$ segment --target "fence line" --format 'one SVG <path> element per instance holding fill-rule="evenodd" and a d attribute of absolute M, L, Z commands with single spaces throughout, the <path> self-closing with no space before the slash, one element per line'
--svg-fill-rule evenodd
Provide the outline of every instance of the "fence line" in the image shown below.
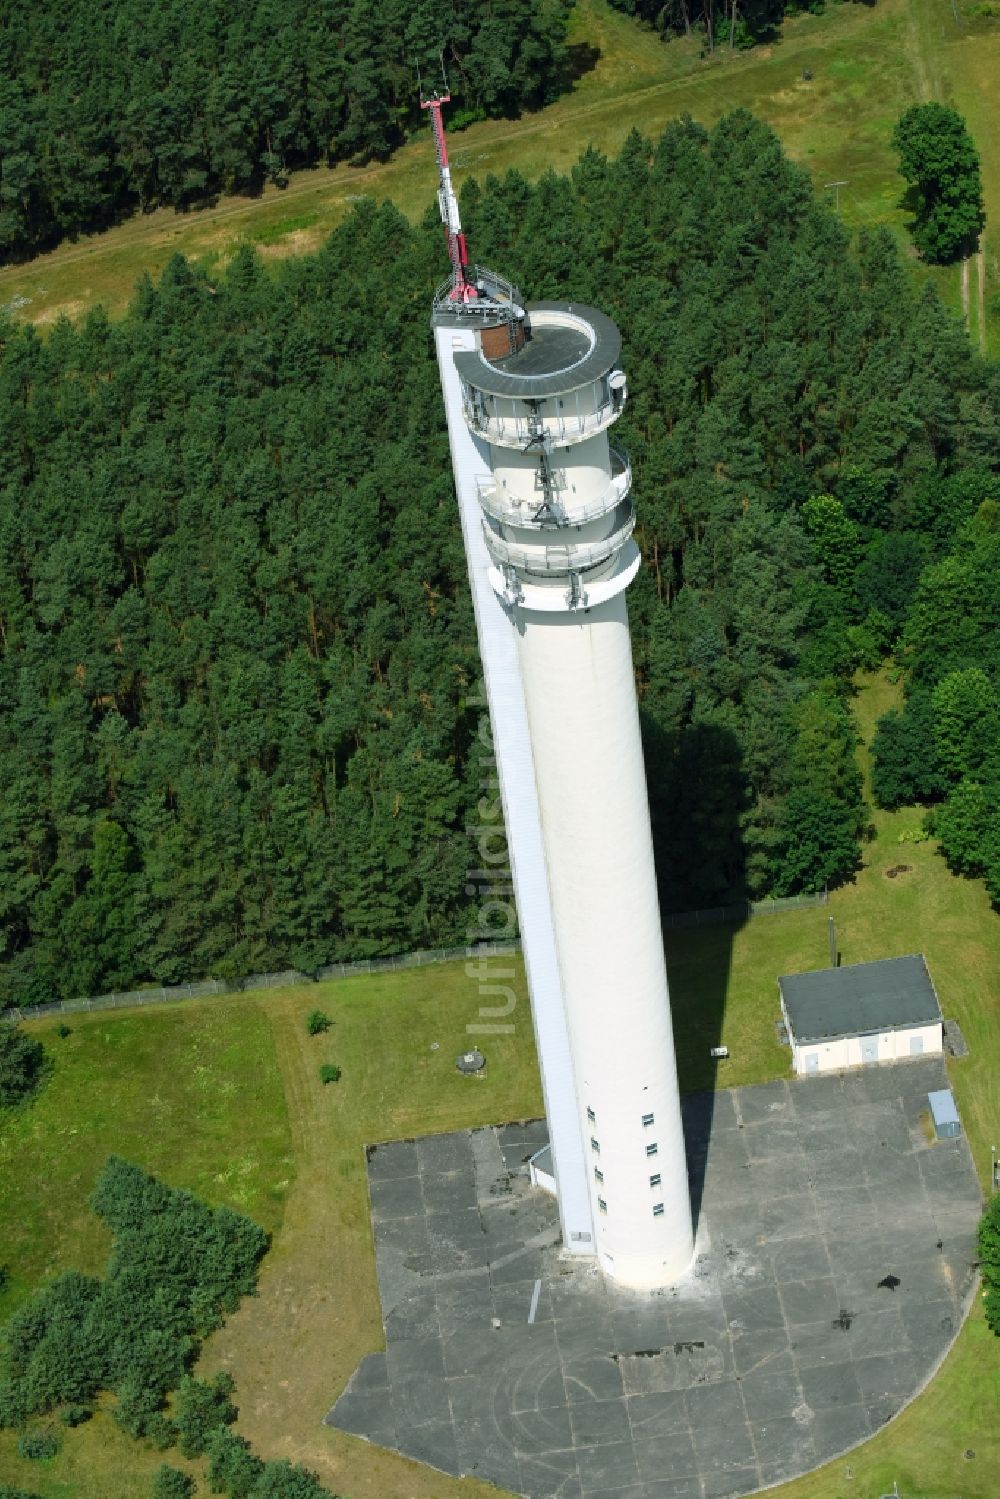
<path fill-rule="evenodd" d="M 758 916 L 778 913 L 799 908 L 809 908 L 826 905 L 829 893 L 825 890 L 817 893 L 765 900 L 757 902 L 747 901 L 731 905 L 684 913 L 668 914 L 663 917 L 663 926 L 668 929 L 679 929 L 693 926 L 741 922 L 750 920 Z"/>
<path fill-rule="evenodd" d="M 504 944 L 481 944 L 433 950 L 420 950 L 405 954 L 324 965 L 311 975 L 292 969 L 271 973 L 253 974 L 234 982 L 212 979 L 62 1001 L 0 1011 L 0 1021 L 16 1022 L 45 1016 L 130 1008 L 299 984 L 370 974 L 400 971 L 476 956 L 501 956 L 521 947 L 519 938 Z M 663 924 L 666 929 L 680 929 L 693 926 L 741 922 L 762 915 L 827 904 L 828 896 L 825 890 L 815 895 L 805 895 L 664 915 Z"/>

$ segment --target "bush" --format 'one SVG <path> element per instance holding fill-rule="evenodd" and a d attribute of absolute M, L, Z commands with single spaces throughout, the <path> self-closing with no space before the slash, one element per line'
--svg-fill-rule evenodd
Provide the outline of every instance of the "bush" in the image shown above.
<path fill-rule="evenodd" d="M 59 1414 L 60 1421 L 68 1427 L 73 1428 L 83 1424 L 92 1417 L 93 1411 L 91 1407 L 83 1404 L 69 1404 Z"/>
<path fill-rule="evenodd" d="M 211 1435 L 219 1428 L 231 1424 L 236 1418 L 237 1412 L 229 1398 L 235 1390 L 235 1383 L 228 1373 L 220 1371 L 211 1382 L 185 1375 L 178 1390 L 174 1411 L 181 1452 L 187 1458 L 197 1457 L 206 1451 Z"/>
<path fill-rule="evenodd" d="M 90 1203 L 112 1230 L 116 1240 L 105 1281 L 70 1272 L 49 1283 L 12 1315 L 0 1348 L 0 1426 L 22 1426 L 30 1416 L 64 1405 L 84 1405 L 103 1388 L 117 1392 L 116 1421 L 132 1435 L 148 1437 L 163 1448 L 176 1440 L 176 1431 L 162 1409 L 168 1392 L 178 1387 L 204 1336 L 256 1286 L 257 1267 L 268 1241 L 259 1226 L 225 1208 L 213 1210 L 186 1192 L 168 1188 L 133 1165 L 112 1157 L 103 1169 Z"/>
<path fill-rule="evenodd" d="M 311 1012 L 307 1019 L 307 1025 L 308 1033 L 312 1036 L 324 1033 L 330 1029 L 332 1022 L 328 1016 L 322 1011 L 317 1009 Z"/>
<path fill-rule="evenodd" d="M 319 1070 L 321 1081 L 325 1084 L 335 1083 L 339 1081 L 342 1075 L 341 1068 L 335 1064 L 322 1064 Z"/>
<path fill-rule="evenodd" d="M 180 1470 L 164 1464 L 158 1470 L 154 1477 L 151 1493 L 151 1499 L 188 1499 L 195 1491 L 195 1482 L 191 1477 Z"/>
<path fill-rule="evenodd" d="M 56 1034 L 59 1038 L 64 1039 L 68 1037 L 72 1034 L 72 1028 L 62 1021 L 56 1028 Z"/>
<path fill-rule="evenodd" d="M 23 1433 L 17 1442 L 17 1451 L 21 1457 L 32 1460 L 45 1460 L 54 1457 L 60 1449 L 60 1438 L 50 1429 L 35 1429 Z"/>
<path fill-rule="evenodd" d="M 0 1482 L 0 1499 L 41 1499 L 37 1494 L 7 1485 Z"/>
<path fill-rule="evenodd" d="M 0 1022 L 0 1106 L 11 1106 L 21 1102 L 36 1090 L 43 1076 L 45 1060 L 45 1053 L 40 1043 L 25 1034 L 19 1027 Z"/>
<path fill-rule="evenodd" d="M 980 1266 L 984 1289 L 985 1313 L 987 1324 L 996 1335 L 1000 1336 L 1000 1193 L 991 1199 L 979 1224 L 978 1243 Z"/>

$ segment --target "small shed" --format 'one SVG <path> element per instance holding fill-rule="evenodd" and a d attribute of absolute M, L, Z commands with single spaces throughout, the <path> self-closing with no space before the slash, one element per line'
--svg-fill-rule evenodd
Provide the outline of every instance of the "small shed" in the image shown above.
<path fill-rule="evenodd" d="M 550 1143 L 547 1143 L 530 1157 L 529 1163 L 529 1177 L 532 1185 L 539 1187 L 553 1195 L 557 1195 L 557 1190 Z"/>
<path fill-rule="evenodd" d="M 786 976 L 778 978 L 782 1012 L 791 1044 L 794 1071 L 802 1076 L 941 1052 L 943 1048 L 941 1008 L 922 953 Z"/>
<path fill-rule="evenodd" d="M 952 1092 L 948 1088 L 929 1092 L 928 1100 L 937 1136 L 939 1139 L 952 1138 L 961 1135 L 961 1124 Z"/>

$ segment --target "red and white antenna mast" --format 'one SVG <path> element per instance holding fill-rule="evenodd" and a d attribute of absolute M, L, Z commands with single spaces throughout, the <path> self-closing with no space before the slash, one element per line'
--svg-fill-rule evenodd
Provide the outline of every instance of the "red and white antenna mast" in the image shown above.
<path fill-rule="evenodd" d="M 445 89 L 442 93 L 435 90 L 425 97 L 421 90 L 420 107 L 429 110 L 440 182 L 438 198 L 452 272 L 452 287 L 448 300 L 455 302 L 467 302 L 477 298 L 476 288 L 467 275 L 468 257 L 465 236 L 462 230 L 458 204 L 452 185 L 441 106 L 451 101 L 445 80 Z"/>

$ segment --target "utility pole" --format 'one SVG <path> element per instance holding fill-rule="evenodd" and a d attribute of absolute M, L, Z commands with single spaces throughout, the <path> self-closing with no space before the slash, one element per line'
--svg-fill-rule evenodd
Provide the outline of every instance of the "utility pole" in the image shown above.
<path fill-rule="evenodd" d="M 846 179 L 832 182 L 826 184 L 826 190 L 835 190 L 835 211 L 839 219 L 840 216 L 840 189 L 848 185 Z"/>

